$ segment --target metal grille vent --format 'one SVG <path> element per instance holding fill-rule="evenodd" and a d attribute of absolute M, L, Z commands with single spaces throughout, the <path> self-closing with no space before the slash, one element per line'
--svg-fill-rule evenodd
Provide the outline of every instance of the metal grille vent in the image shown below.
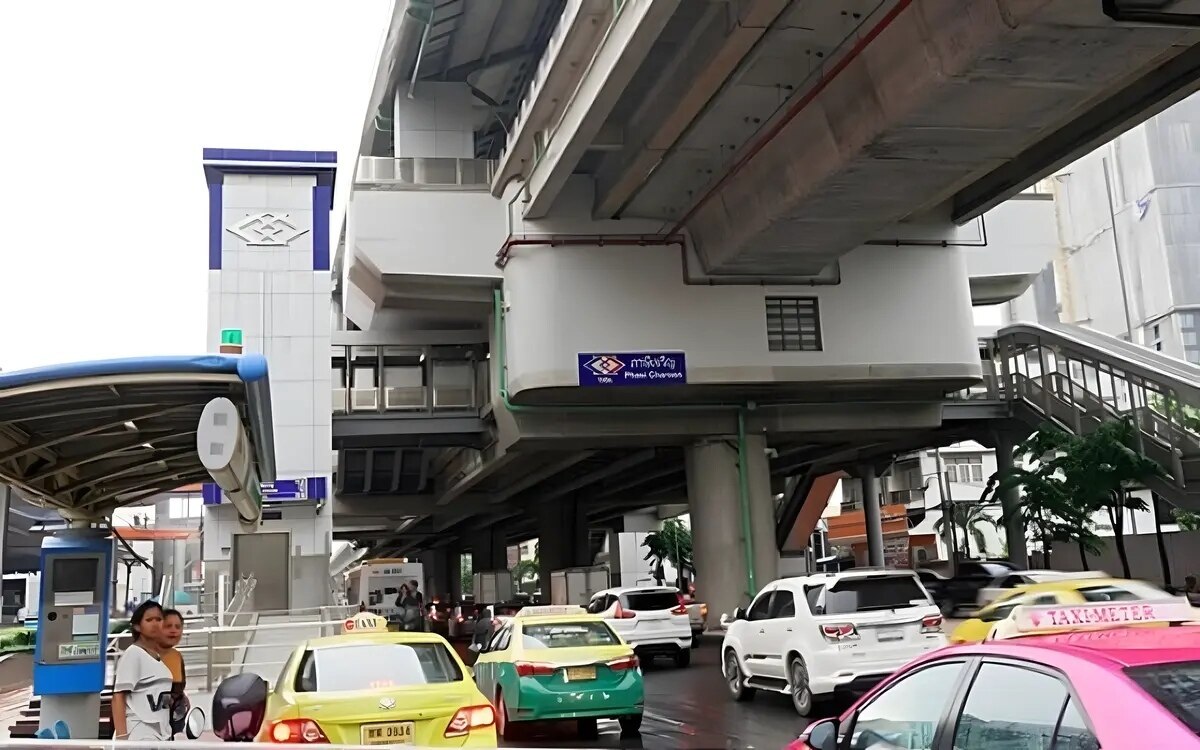
<path fill-rule="evenodd" d="M 765 297 L 765 310 L 768 345 L 770 351 L 822 351 L 822 344 L 818 300 L 814 297 Z"/>

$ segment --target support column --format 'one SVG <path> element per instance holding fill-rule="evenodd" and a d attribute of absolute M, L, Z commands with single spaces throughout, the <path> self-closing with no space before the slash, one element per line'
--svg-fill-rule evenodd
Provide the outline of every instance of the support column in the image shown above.
<path fill-rule="evenodd" d="M 752 594 L 747 559 L 751 560 L 754 573 L 754 588 L 760 588 L 775 579 L 778 573 L 778 556 L 775 545 L 773 500 L 771 496 L 765 437 L 759 435 L 747 436 L 746 450 L 750 537 L 746 539 L 743 521 L 737 447 L 735 440 L 711 439 L 689 446 L 685 451 L 685 459 L 698 597 L 708 604 L 714 622 L 723 614 L 730 614 L 739 606 L 747 604 Z"/>
<path fill-rule="evenodd" d="M 426 551 L 420 557 L 426 572 L 424 585 L 427 598 L 431 601 L 435 599 L 443 602 L 460 600 L 461 580 L 460 557 L 456 545 L 447 545 Z"/>
<path fill-rule="evenodd" d="M 538 509 L 538 536 L 539 580 L 542 602 L 550 602 L 550 573 L 564 568 L 590 565 L 593 561 L 590 554 L 588 517 L 581 502 L 577 498 L 544 502 Z"/>
<path fill-rule="evenodd" d="M 3 485 L 0 489 L 0 574 L 3 571 L 7 553 L 7 537 L 8 523 L 13 489 L 7 485 Z"/>
<path fill-rule="evenodd" d="M 865 524 L 868 552 L 868 565 L 874 567 L 880 567 L 884 566 L 883 537 L 879 489 L 879 482 L 873 466 L 864 465 L 860 473 L 862 482 Z"/>
<path fill-rule="evenodd" d="M 1020 493 L 1018 487 L 1013 486 L 999 492 L 1008 549 L 1008 557 L 1021 571 L 1028 568 L 1028 557 L 1025 530 L 1020 513 Z M 1015 445 L 1009 436 L 997 432 L 995 440 L 995 452 L 999 476 L 1003 478 L 1013 470 L 1014 466 L 1013 450 Z"/>
<path fill-rule="evenodd" d="M 507 540 L 506 535 L 501 528 L 495 526 L 479 531 L 471 538 L 472 567 L 474 572 L 490 572 L 508 570 L 507 549 Z"/>

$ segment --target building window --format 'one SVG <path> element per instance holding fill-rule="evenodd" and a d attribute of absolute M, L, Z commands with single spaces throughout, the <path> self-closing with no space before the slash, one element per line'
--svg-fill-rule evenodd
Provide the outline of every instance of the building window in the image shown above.
<path fill-rule="evenodd" d="M 966 456 L 953 456 L 943 458 L 949 482 L 971 484 L 983 484 L 983 474 L 982 455 L 968 455 Z"/>
<path fill-rule="evenodd" d="M 203 509 L 203 501 L 201 496 L 188 495 L 186 496 L 173 496 L 169 498 L 168 505 L 168 514 L 171 519 L 198 518 L 202 515 Z"/>
<path fill-rule="evenodd" d="M 1178 319 L 1184 356 L 1186 360 L 1194 364 L 1200 364 L 1200 312 L 1182 312 L 1178 314 Z"/>
<path fill-rule="evenodd" d="M 769 351 L 822 351 L 822 345 L 818 301 L 816 297 L 767 297 L 765 301 L 766 323 Z"/>

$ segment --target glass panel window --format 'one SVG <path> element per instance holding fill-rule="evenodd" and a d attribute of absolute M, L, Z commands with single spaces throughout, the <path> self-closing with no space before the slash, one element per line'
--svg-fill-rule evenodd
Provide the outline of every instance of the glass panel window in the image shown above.
<path fill-rule="evenodd" d="M 1010 665 L 984 663 L 974 679 L 955 729 L 953 746 L 958 750 L 993 750 L 997 748 L 1012 748 L 1022 750 L 1050 750 L 1059 718 L 1068 695 L 1066 687 L 1056 678 L 1043 673 Z"/>
<path fill-rule="evenodd" d="M 961 661 L 935 664 L 910 674 L 882 691 L 858 713 L 851 732 L 853 750 L 892 750 L 896 748 L 907 748 L 911 750 L 932 750 L 935 730 L 956 688 L 963 668 Z"/>

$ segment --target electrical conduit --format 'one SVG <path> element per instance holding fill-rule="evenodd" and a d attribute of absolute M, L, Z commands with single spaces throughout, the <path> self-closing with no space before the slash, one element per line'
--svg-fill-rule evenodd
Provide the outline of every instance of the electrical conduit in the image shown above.
<path fill-rule="evenodd" d="M 754 568 L 754 542 L 751 531 L 751 521 L 747 465 L 748 457 L 745 422 L 745 413 L 753 408 L 753 404 L 679 404 L 681 405 L 627 406 L 617 408 L 632 411 L 670 411 L 728 409 L 737 411 L 737 457 L 740 513 L 747 570 L 747 592 L 751 600 L 757 592 L 756 579 Z M 545 405 L 531 406 L 511 403 L 508 387 L 508 377 L 505 314 L 503 292 L 500 288 L 493 291 L 493 305 L 494 339 L 497 348 L 498 390 L 501 401 L 505 409 L 513 413 L 612 410 L 611 406 L 585 405 L 567 405 L 559 406 Z"/>

